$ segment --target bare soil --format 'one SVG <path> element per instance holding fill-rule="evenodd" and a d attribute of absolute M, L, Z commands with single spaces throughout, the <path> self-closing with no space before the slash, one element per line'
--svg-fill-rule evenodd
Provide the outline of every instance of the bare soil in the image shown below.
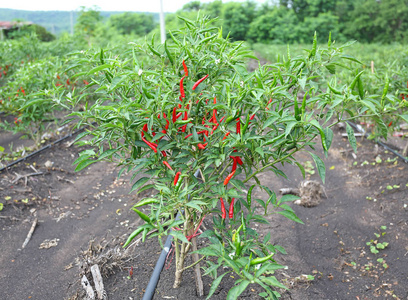
<path fill-rule="evenodd" d="M 141 299 L 161 249 L 156 239 L 132 245 L 126 252 L 121 247 L 128 235 L 142 223 L 130 207 L 149 193 L 135 195 L 129 194 L 130 186 L 128 175 L 117 180 L 118 169 L 111 164 L 103 162 L 94 164 L 84 171 L 76 173 L 72 164 L 81 150 L 68 140 L 0 174 L 0 202 L 5 205 L 0 214 L 0 277 L 1 299 L 17 300 L 26 299 L 86 299 L 79 279 L 85 274 L 92 283 L 89 271 L 90 264 L 98 263 L 104 278 L 105 289 L 109 299 Z M 298 224 L 276 214 L 267 217 L 272 224 L 256 226 L 262 235 L 271 233 L 273 242 L 284 247 L 288 255 L 279 255 L 278 260 L 289 268 L 276 274 L 291 290 L 282 292 L 282 299 L 408 299 L 408 166 L 370 141 L 358 139 L 358 152 L 354 158 L 347 141 L 338 129 L 328 156 L 325 160 L 327 171 L 324 200 L 315 207 L 292 206 L 305 225 Z M 154 299 L 197 299 L 192 271 L 185 272 L 182 287 L 173 290 L 174 262 L 169 258 L 161 275 Z M 259 177 L 262 183 L 277 192 L 281 187 L 296 187 L 303 179 L 297 168 L 284 165 L 282 169 L 292 181 L 279 178 L 268 172 Z M 235 279 L 227 278 L 219 287 L 213 299 L 224 299 Z M 389 243 L 385 249 L 374 255 L 367 244 L 370 240 Z M 257 286 L 251 286 L 240 299 L 259 299 Z M 36 217 L 39 221 L 26 248 L 21 247 Z M 17 175 L 33 173 L 34 169 L 42 174 L 13 181 Z M 0 146 L 13 139 L 4 133 L 0 133 Z M 306 153 L 299 153 L 298 158 L 304 163 L 313 159 Z M 204 277 L 205 293 L 210 289 L 211 278 Z M 378 239 L 375 234 L 380 232 L 380 226 L 387 226 L 386 233 Z M 316 169 L 310 169 L 309 178 L 319 180 Z M 305 281 L 301 274 L 315 275 L 315 281 Z M 260 198 L 265 196 L 257 189 L 255 197 Z M 199 245 L 205 243 L 205 239 L 199 239 Z M 134 272 L 130 277 L 131 266 Z"/>

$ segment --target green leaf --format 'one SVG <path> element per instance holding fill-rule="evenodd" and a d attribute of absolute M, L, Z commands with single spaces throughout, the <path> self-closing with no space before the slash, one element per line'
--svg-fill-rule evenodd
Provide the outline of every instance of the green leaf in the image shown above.
<path fill-rule="evenodd" d="M 193 201 L 191 202 L 189 202 L 185 204 L 185 205 L 193 208 L 200 212 L 202 212 L 202 210 L 200 206 L 196 203 Z"/>
<path fill-rule="evenodd" d="M 177 239 L 181 240 L 184 243 L 190 244 L 188 243 L 190 243 L 184 235 L 179 231 L 173 231 L 175 230 L 171 231 L 170 235 L 171 235 Z"/>
<path fill-rule="evenodd" d="M 310 152 L 309 153 L 312 157 L 315 162 L 318 172 L 323 183 L 324 185 L 325 181 L 326 170 L 324 162 L 321 159 L 321 158 L 314 154 Z"/>
<path fill-rule="evenodd" d="M 191 253 L 195 253 L 206 256 L 220 256 L 220 253 L 216 251 L 216 250 L 211 247 L 204 247 L 206 248 L 201 248 Z"/>
<path fill-rule="evenodd" d="M 325 138 L 326 148 L 327 150 L 330 149 L 331 143 L 332 145 L 333 135 L 333 130 L 332 132 L 331 128 L 327 127 L 325 129 L 324 127 Z"/>
<path fill-rule="evenodd" d="M 297 217 L 295 213 L 290 211 L 285 210 L 284 211 L 280 211 L 276 212 L 278 213 L 293 221 L 297 222 L 301 224 L 305 224 L 304 223 L 301 219 Z"/>
<path fill-rule="evenodd" d="M 234 300 L 238 299 L 238 298 L 243 291 L 245 291 L 245 290 L 250 283 L 251 282 L 247 280 L 243 280 L 239 285 L 235 286 L 231 289 L 228 292 L 226 300 Z"/>
<path fill-rule="evenodd" d="M 287 194 L 288 195 L 283 195 L 280 199 L 278 203 L 289 202 L 294 201 L 298 199 L 300 199 L 300 197 L 299 196 Z"/>
<path fill-rule="evenodd" d="M 346 130 L 349 142 L 355 153 L 357 153 L 357 144 L 355 135 L 354 131 L 350 125 L 346 122 Z"/>
<path fill-rule="evenodd" d="M 272 276 L 268 277 L 260 277 L 260 280 L 270 286 L 278 287 L 284 289 L 288 290 L 288 288 L 277 280 L 275 276 Z"/>
<path fill-rule="evenodd" d="M 214 293 L 221 282 L 222 278 L 227 274 L 230 272 L 227 272 L 223 274 L 218 277 L 212 282 L 211 287 L 209 291 L 209 293 L 206 299 L 208 300 Z"/>
<path fill-rule="evenodd" d="M 299 168 L 302 174 L 303 178 L 305 178 L 305 170 L 303 166 L 303 165 L 298 162 L 295 162 L 295 163 Z"/>
<path fill-rule="evenodd" d="M 98 161 L 94 160 L 89 160 L 87 159 L 79 163 L 75 169 L 76 172 L 81 170 Z"/>
<path fill-rule="evenodd" d="M 92 69 L 86 74 L 89 75 L 90 75 L 100 71 L 108 68 L 112 66 L 109 64 L 105 64 L 100 66 L 99 66 Z"/>
<path fill-rule="evenodd" d="M 110 149 L 106 151 L 105 151 L 99 156 L 98 160 L 101 160 L 107 157 L 112 155 L 113 154 L 119 150 L 117 149 Z"/>
<path fill-rule="evenodd" d="M 133 184 L 133 185 L 130 192 L 131 193 L 136 190 L 138 189 L 146 183 L 150 178 L 148 177 L 143 177 L 141 178 Z"/>
<path fill-rule="evenodd" d="M 341 55 L 340 58 L 346 59 L 349 60 L 356 62 L 360 64 L 362 64 L 362 62 L 350 55 L 344 54 L 345 55 Z"/>
<path fill-rule="evenodd" d="M 289 122 L 286 127 L 285 133 L 285 137 L 287 137 L 290 133 L 293 128 L 297 123 L 296 121 L 292 122 Z"/>

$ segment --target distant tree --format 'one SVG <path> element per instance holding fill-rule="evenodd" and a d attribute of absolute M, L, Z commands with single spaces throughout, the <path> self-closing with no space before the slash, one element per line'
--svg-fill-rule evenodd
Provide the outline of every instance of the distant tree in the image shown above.
<path fill-rule="evenodd" d="M 7 35 L 7 37 L 13 39 L 17 39 L 28 35 L 35 34 L 40 41 L 46 42 L 50 41 L 55 40 L 56 37 L 45 29 L 44 27 L 37 24 L 24 24 L 24 21 L 19 20 L 14 29 L 10 31 Z"/>
<path fill-rule="evenodd" d="M 90 38 L 94 36 L 97 28 L 102 20 L 102 17 L 99 12 L 98 7 L 94 6 L 87 8 L 81 5 L 78 17 L 76 21 L 75 28 L 75 33 L 84 36 L 90 45 Z"/>
<path fill-rule="evenodd" d="M 145 35 L 152 31 L 156 26 L 154 19 L 152 14 L 138 13 L 134 13 L 126 12 L 122 14 L 112 15 L 109 19 L 110 24 L 120 33 L 125 35 L 134 34 L 141 36 Z"/>
<path fill-rule="evenodd" d="M 197 11 L 201 9 L 202 7 L 201 3 L 199 2 L 201 1 L 192 1 L 188 3 L 183 6 L 182 9 L 184 11 L 189 11 L 187 12 L 193 11 Z"/>
<path fill-rule="evenodd" d="M 246 35 L 250 27 L 250 23 L 254 20 L 257 15 L 256 7 L 256 3 L 252 1 L 248 1 L 244 3 L 231 2 L 224 4 L 222 14 L 224 34 L 226 35 L 229 33 L 232 40 L 246 40 Z"/>

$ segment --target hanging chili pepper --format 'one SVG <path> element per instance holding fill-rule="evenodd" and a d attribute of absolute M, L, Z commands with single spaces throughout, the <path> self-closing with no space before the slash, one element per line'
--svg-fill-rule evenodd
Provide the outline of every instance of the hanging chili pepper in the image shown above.
<path fill-rule="evenodd" d="M 225 220 L 226 218 L 226 211 L 223 199 L 221 198 L 220 197 L 221 209 L 222 215 L 222 219 Z"/>
<path fill-rule="evenodd" d="M 272 98 L 271 97 L 267 104 L 265 108 L 265 110 L 269 110 L 268 105 L 272 102 Z"/>
<path fill-rule="evenodd" d="M 188 113 L 189 112 L 185 111 L 183 120 L 187 120 L 188 118 Z M 182 132 L 185 132 L 187 127 L 187 124 L 185 124 L 182 128 Z"/>
<path fill-rule="evenodd" d="M 167 161 L 163 161 L 163 164 L 171 170 L 173 170 Z"/>
<path fill-rule="evenodd" d="M 175 123 L 177 119 L 176 114 L 176 107 L 174 107 L 173 111 L 173 115 L 172 119 L 173 123 Z"/>
<path fill-rule="evenodd" d="M 229 217 L 231 220 L 234 216 L 234 202 L 235 198 L 232 198 L 229 209 Z"/>
<path fill-rule="evenodd" d="M 233 171 L 228 175 L 224 181 L 224 186 L 226 186 L 234 175 L 236 171 L 235 169 L 234 171 Z"/>
<path fill-rule="evenodd" d="M 241 133 L 241 125 L 240 118 L 237 119 L 236 128 L 236 133 L 239 134 Z"/>
<path fill-rule="evenodd" d="M 142 136 L 142 140 L 156 153 L 157 153 L 157 149 L 154 145 L 154 144 L 148 141 L 143 137 Z"/>
<path fill-rule="evenodd" d="M 199 143 L 198 146 L 199 149 L 204 150 L 208 143 L 203 144 Z"/>
<path fill-rule="evenodd" d="M 391 126 L 393 122 L 391 121 L 388 125 L 389 128 Z"/>
<path fill-rule="evenodd" d="M 182 100 L 181 98 L 185 98 L 185 93 L 183 83 L 183 81 L 186 76 L 183 76 L 180 81 L 180 92 L 181 96 L 179 97 L 181 97 L 180 100 Z"/>
<path fill-rule="evenodd" d="M 184 76 L 186 76 L 187 78 L 188 74 L 188 69 L 186 65 L 184 59 L 182 62 L 184 70 Z"/>
<path fill-rule="evenodd" d="M 176 185 L 179 179 L 179 177 L 181 174 L 181 172 L 177 172 L 174 179 L 174 185 Z"/>
<path fill-rule="evenodd" d="M 222 140 L 224 140 L 229 136 L 230 132 L 227 132 L 223 138 Z"/>
<path fill-rule="evenodd" d="M 197 88 L 199 84 L 203 82 L 209 75 L 205 75 L 204 77 L 200 79 L 193 85 L 192 89 L 193 91 Z"/>
<path fill-rule="evenodd" d="M 235 156 L 230 157 L 233 159 L 233 164 L 231 172 L 235 172 L 237 167 L 237 160 Z"/>
<path fill-rule="evenodd" d="M 224 116 L 220 119 L 219 123 L 222 123 L 225 118 L 225 116 Z"/>
<path fill-rule="evenodd" d="M 213 118 L 212 116 L 213 122 L 217 124 L 218 123 L 216 117 L 217 113 L 217 109 L 213 109 Z M 215 96 L 214 99 L 214 105 L 217 103 L 216 98 Z"/>

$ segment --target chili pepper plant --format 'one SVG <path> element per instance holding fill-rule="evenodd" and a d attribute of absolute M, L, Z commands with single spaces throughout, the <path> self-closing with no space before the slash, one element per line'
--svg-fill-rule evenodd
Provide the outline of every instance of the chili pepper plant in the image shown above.
<path fill-rule="evenodd" d="M 236 283 L 229 292 L 227 299 L 235 299 L 252 283 L 259 284 L 265 291 L 260 295 L 271 300 L 280 296 L 276 289 L 285 287 L 272 274 L 282 267 L 274 258 L 286 252 L 282 246 L 274 244 L 270 234 L 261 240 L 253 223 L 268 224 L 266 216 L 272 214 L 281 215 L 302 224 L 288 203 L 297 198 L 289 195 L 281 197 L 260 182 L 258 175 L 267 171 L 286 177 L 280 166 L 286 164 L 297 165 L 304 176 L 305 170 L 293 154 L 308 150 L 324 183 L 325 167 L 321 158 L 313 152 L 318 142 L 326 155 L 332 142 L 334 125 L 341 121 L 350 120 L 365 112 L 380 117 L 388 109 L 389 103 L 385 97 L 370 98 L 370 106 L 352 91 L 360 76 L 355 78 L 339 91 L 329 83 L 331 79 L 323 70 L 341 68 L 343 60 L 356 60 L 343 53 L 345 47 L 336 45 L 330 39 L 326 48 L 317 47 L 316 35 L 310 50 L 306 50 L 304 56 L 291 58 L 276 64 L 260 66 L 255 72 L 247 72 L 245 61 L 254 57 L 242 42 L 232 42 L 223 37 L 222 30 L 211 26 L 212 20 L 203 17 L 193 21 L 182 18 L 185 24 L 184 28 L 170 33 L 165 44 L 155 44 L 153 40 L 144 44 L 131 44 L 129 52 L 120 54 L 104 50 L 89 58 L 92 65 L 87 75 L 103 74 L 92 81 L 99 96 L 95 103 L 86 107 L 85 111 L 72 113 L 73 117 L 81 119 L 80 123 L 89 125 L 89 129 L 79 137 L 79 144 L 95 146 L 92 150 L 83 151 L 75 162 L 80 170 L 99 160 L 112 160 L 122 167 L 119 173 L 130 172 L 136 179 L 130 191 L 140 192 L 151 188 L 153 196 L 143 199 L 132 207 L 144 223 L 129 236 L 125 248 L 139 233 L 143 239 L 157 237 L 160 245 L 164 236 L 173 235 L 176 268 L 174 287 L 179 287 L 185 268 L 196 267 L 205 259 L 205 274 L 215 278 L 207 298 L 212 295 L 225 275 L 235 273 Z M 199 235 L 203 219 L 213 220 L 213 228 Z M 253 189 L 263 189 L 269 197 L 263 199 L 252 199 Z M 206 247 L 197 250 L 197 237 L 209 239 Z M 194 264 L 185 266 L 186 257 L 192 252 L 195 256 Z M 356 141 L 353 132 L 348 128 L 350 144 L 356 149 Z M 351 108 L 358 113 L 349 114 Z M 72 97 L 70 103 L 76 104 Z"/>

